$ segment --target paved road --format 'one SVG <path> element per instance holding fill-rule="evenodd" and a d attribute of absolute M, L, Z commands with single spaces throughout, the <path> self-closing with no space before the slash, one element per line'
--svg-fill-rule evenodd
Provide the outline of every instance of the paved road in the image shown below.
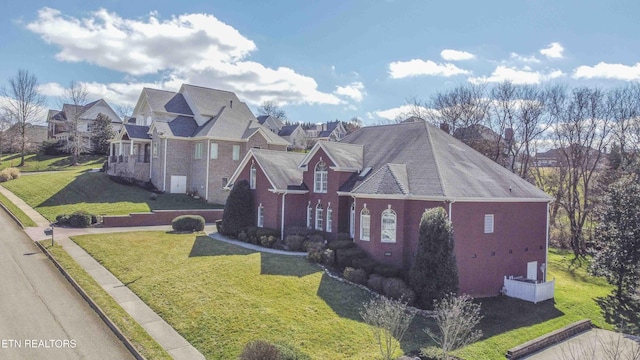
<path fill-rule="evenodd" d="M 0 359 L 134 359 L 124 346 L 52 264 L 4 211 L 0 209 Z"/>

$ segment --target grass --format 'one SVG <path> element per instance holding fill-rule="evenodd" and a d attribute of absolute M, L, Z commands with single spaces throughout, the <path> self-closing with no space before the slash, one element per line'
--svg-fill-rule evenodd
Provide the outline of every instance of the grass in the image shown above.
<path fill-rule="evenodd" d="M 73 239 L 125 283 L 131 282 L 130 288 L 210 359 L 235 358 L 244 344 L 255 339 L 287 342 L 315 358 L 348 359 L 373 358 L 377 356 L 376 347 L 358 314 L 362 304 L 369 299 L 369 295 L 360 289 L 332 280 L 303 259 L 254 252 L 214 241 L 204 236 L 144 232 L 138 233 L 82 236 Z M 638 322 L 640 307 L 614 306 L 609 295 L 612 289 L 604 279 L 588 276 L 585 264 L 574 264 L 570 253 L 552 250 L 549 255 L 549 277 L 556 279 L 555 300 L 536 304 L 505 297 L 480 299 L 484 318 L 480 324 L 485 336 L 479 341 L 455 353 L 463 359 L 502 359 L 508 349 L 586 317 L 599 327 L 612 330 L 616 321 Z M 431 322 L 415 321 L 402 344 L 402 351 L 409 352 L 431 344 L 422 330 Z M 619 309 L 626 311 L 622 316 Z"/>
<path fill-rule="evenodd" d="M 28 175 L 3 183 L 6 188 L 14 193 L 50 221 L 54 221 L 57 215 L 71 213 L 78 210 L 83 210 L 96 215 L 123 215 L 135 212 L 148 212 L 152 210 L 160 210 L 216 208 L 220 206 L 205 203 L 200 200 L 193 199 L 185 194 L 159 194 L 156 200 L 151 200 L 149 192 L 139 187 L 122 185 L 112 182 L 105 173 L 76 170 L 72 171 L 54 172 Z"/>
<path fill-rule="evenodd" d="M 80 165 L 76 166 L 72 166 L 72 155 L 62 156 L 56 156 L 37 154 L 27 154 L 25 157 L 25 165 L 18 168 L 22 172 L 57 171 L 62 170 L 84 170 L 92 168 L 101 168 L 107 157 L 92 155 L 80 155 L 78 160 Z M 20 154 L 3 155 L 0 159 L 0 170 L 9 167 L 17 167 L 20 162 Z"/>
<path fill-rule="evenodd" d="M 171 234 L 160 232 L 139 232 L 123 234 L 108 234 L 80 236 L 72 238 L 106 267 L 209 359 L 232 359 L 237 357 L 246 343 L 258 339 L 287 343 L 316 359 L 375 359 L 381 357 L 368 328 L 358 315 L 363 303 L 371 299 L 368 292 L 330 278 L 317 266 L 309 263 L 306 259 L 284 255 L 262 254 L 193 234 Z M 420 349 L 428 340 L 423 330 L 427 322 L 422 318 L 416 318 L 401 345 L 403 352 Z"/>
<path fill-rule="evenodd" d="M 555 291 L 555 300 L 534 304 L 504 297 L 481 299 L 483 313 L 485 317 L 481 324 L 484 335 L 483 339 L 457 352 L 458 356 L 467 359 L 494 359 L 503 358 L 506 350 L 579 320 L 584 319 L 591 319 L 596 326 L 607 329 L 615 328 L 604 316 L 605 309 L 600 304 L 611 292 L 613 288 L 603 279 L 590 276 L 586 273 L 587 262 L 580 264 L 570 262 L 574 258 L 571 253 L 551 249 L 549 255 L 549 279 L 555 278 L 556 282 Z"/>
<path fill-rule="evenodd" d="M 0 203 L 6 207 L 8 211 L 10 211 L 15 217 L 19 219 L 23 226 L 28 227 L 34 227 L 38 225 L 19 208 L 12 202 L 2 194 L 0 192 Z"/>
<path fill-rule="evenodd" d="M 43 241 L 43 245 L 48 244 L 47 248 L 61 265 L 91 298 L 116 325 L 137 350 L 147 359 L 171 359 L 171 357 L 135 320 L 128 315 L 102 287 L 71 258 L 62 247 L 58 245 L 50 246 L 47 241 Z"/>

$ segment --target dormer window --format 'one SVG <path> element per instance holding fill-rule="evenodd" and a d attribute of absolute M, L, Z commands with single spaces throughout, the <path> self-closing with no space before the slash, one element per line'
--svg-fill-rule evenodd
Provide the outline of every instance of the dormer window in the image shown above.
<path fill-rule="evenodd" d="M 314 172 L 314 193 L 327 193 L 328 186 L 327 185 L 328 169 L 326 164 L 322 159 L 316 164 Z"/>

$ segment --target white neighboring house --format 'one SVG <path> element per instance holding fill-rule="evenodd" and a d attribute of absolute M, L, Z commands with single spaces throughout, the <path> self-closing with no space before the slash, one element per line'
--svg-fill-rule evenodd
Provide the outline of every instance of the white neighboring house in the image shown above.
<path fill-rule="evenodd" d="M 63 140 L 61 141 L 68 142 L 71 135 L 71 118 L 74 113 L 79 114 L 79 132 L 82 137 L 83 147 L 90 148 L 90 138 L 94 123 L 99 113 L 110 117 L 114 132 L 118 132 L 122 126 L 122 120 L 109 105 L 104 99 L 99 99 L 83 106 L 70 104 L 63 104 L 62 110 L 56 110 L 50 109 L 47 116 L 48 130 L 48 139 Z"/>

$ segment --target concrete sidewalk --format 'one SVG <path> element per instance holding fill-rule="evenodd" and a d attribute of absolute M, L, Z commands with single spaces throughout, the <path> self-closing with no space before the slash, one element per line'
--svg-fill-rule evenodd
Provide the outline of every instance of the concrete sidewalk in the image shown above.
<path fill-rule="evenodd" d="M 529 360 L 581 359 L 605 359 L 613 349 L 618 349 L 619 358 L 624 359 L 631 358 L 636 359 L 630 354 L 638 354 L 640 350 L 635 350 L 633 348 L 640 349 L 640 338 L 601 329 L 593 329 L 572 337 L 529 356 L 522 358 Z"/>
<path fill-rule="evenodd" d="M 91 228 L 83 229 L 54 227 L 54 241 L 62 247 L 121 307 L 153 337 L 155 341 L 167 351 L 173 358 L 179 360 L 204 359 L 206 358 L 166 322 L 142 301 L 139 297 L 83 249 L 70 239 L 71 236 L 90 234 L 142 231 L 167 231 L 172 230 L 171 226 L 146 226 L 142 227 L 110 228 Z M 44 234 L 44 230 L 50 227 L 50 222 L 19 198 L 0 185 L 0 192 L 10 200 L 34 221 L 38 226 L 23 229 L 34 242 L 52 238 Z M 204 228 L 208 235 L 215 231 L 215 225 L 210 225 Z"/>

